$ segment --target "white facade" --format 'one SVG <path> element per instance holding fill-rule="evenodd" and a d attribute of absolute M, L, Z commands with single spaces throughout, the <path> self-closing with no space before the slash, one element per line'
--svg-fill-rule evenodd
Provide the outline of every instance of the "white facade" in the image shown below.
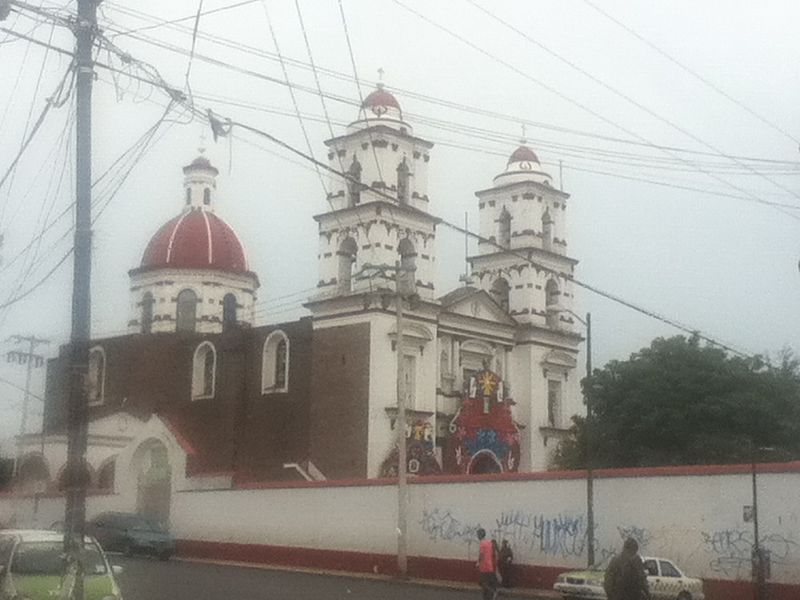
<path fill-rule="evenodd" d="M 318 292 L 309 303 L 315 329 L 368 322 L 371 328 L 368 451 L 368 476 L 375 477 L 396 441 L 391 410 L 396 404 L 395 309 L 393 271 L 378 268 L 404 261 L 400 249 L 412 250 L 419 301 L 406 307 L 404 359 L 406 385 L 414 391 L 406 399 L 413 418 L 428 418 L 438 438 L 446 437 L 468 375 L 487 365 L 504 378 L 516 403 L 514 419 L 521 424 L 521 470 L 546 469 L 559 439 L 568 433 L 571 415 L 583 412 L 576 361 L 581 336 L 574 331 L 572 273 L 577 262 L 566 255 L 566 205 L 569 195 L 551 187 L 551 176 L 544 172 L 535 154 L 524 145 L 517 149 L 490 189 L 479 191 L 480 235 L 490 241 L 479 243 L 479 255 L 471 257 L 475 287 L 461 288 L 437 299 L 433 285 L 435 277 L 435 229 L 438 219 L 429 212 L 426 186 L 430 144 L 414 136 L 395 98 L 380 86 L 364 102 L 362 118 L 349 125 L 346 135 L 328 141 L 330 166 L 349 177 L 331 177 L 329 199 L 331 210 L 315 217 L 320 231 Z M 404 166 L 408 166 L 408 178 L 402 181 Z"/>

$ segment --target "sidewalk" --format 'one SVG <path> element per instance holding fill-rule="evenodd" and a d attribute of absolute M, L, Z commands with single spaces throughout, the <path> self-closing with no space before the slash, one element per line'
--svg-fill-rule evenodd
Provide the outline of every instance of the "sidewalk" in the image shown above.
<path fill-rule="evenodd" d="M 244 568 L 313 574 L 340 577 L 354 579 L 363 579 L 393 583 L 400 583 L 413 586 L 464 591 L 478 591 L 477 582 L 471 582 L 425 579 L 411 577 L 407 578 L 400 578 L 389 575 L 308 568 L 268 564 L 195 558 L 175 556 L 172 560 L 205 564 L 240 567 Z M 537 600 L 556 600 L 561 598 L 560 594 L 550 590 L 542 590 L 523 588 L 514 588 L 510 589 L 502 589 L 497 598 L 510 597 L 531 598 Z"/>

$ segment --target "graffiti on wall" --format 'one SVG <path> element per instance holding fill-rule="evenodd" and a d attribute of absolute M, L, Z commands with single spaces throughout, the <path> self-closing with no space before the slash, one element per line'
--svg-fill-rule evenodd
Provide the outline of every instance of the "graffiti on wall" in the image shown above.
<path fill-rule="evenodd" d="M 708 567 L 713 572 L 734 576 L 742 576 L 748 574 L 751 568 L 751 564 L 754 538 L 752 530 L 733 528 L 701 533 L 703 543 L 711 557 Z M 759 545 L 769 552 L 770 560 L 773 566 L 789 565 L 795 562 L 794 556 L 798 549 L 798 544 L 795 540 L 780 533 L 772 533 L 759 537 Z"/>

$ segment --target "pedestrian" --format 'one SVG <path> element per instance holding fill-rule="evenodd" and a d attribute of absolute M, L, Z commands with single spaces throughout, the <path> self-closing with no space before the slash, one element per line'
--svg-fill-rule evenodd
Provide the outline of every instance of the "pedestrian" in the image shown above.
<path fill-rule="evenodd" d="M 604 582 L 604 588 L 608 600 L 651 600 L 643 562 L 638 554 L 638 544 L 634 538 L 628 538 L 624 543 L 622 552 L 611 559 L 605 573 Z"/>
<path fill-rule="evenodd" d="M 499 550 L 498 557 L 500 575 L 502 587 L 507 588 L 512 588 L 512 583 L 513 553 L 507 540 L 504 539 Z"/>
<path fill-rule="evenodd" d="M 492 540 L 486 539 L 486 533 L 483 528 L 479 528 L 476 533 L 479 541 L 479 554 L 477 565 L 479 572 L 479 579 L 483 600 L 495 600 L 497 593 L 497 578 L 496 574 L 497 564 L 497 554 L 495 548 L 496 544 Z"/>

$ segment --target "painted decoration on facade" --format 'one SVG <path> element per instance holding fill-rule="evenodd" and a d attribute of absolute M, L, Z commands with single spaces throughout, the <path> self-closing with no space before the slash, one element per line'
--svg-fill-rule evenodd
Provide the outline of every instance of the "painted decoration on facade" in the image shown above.
<path fill-rule="evenodd" d="M 515 472 L 519 469 L 520 449 L 520 434 L 511 412 L 514 401 L 506 396 L 503 380 L 495 372 L 485 369 L 474 374 L 465 382 L 462 405 L 450 424 L 450 436 L 447 443 L 444 456 L 444 471 L 452 473 L 486 473 Z"/>
<path fill-rule="evenodd" d="M 406 428 L 406 438 L 407 474 L 413 476 L 441 474 L 441 468 L 434 454 L 433 429 L 430 423 L 422 419 L 418 419 L 407 423 Z M 396 445 L 381 465 L 381 477 L 398 477 L 399 452 Z"/>

